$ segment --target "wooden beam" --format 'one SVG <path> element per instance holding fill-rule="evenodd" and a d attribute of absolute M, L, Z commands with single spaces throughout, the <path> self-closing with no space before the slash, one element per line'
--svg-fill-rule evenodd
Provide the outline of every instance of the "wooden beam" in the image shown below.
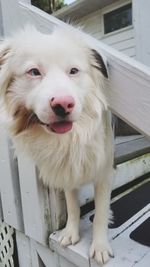
<path fill-rule="evenodd" d="M 19 263 L 19 267 L 33 267 L 32 263 L 31 254 L 31 243 L 29 238 L 22 233 L 18 231 L 16 231 L 16 236 L 17 250 Z M 39 267 L 38 265 L 37 267 Z"/>
<path fill-rule="evenodd" d="M 12 32 L 12 30 L 14 30 L 20 27 L 22 22 L 19 11 L 19 5 L 18 0 L 0 0 L 0 35 L 5 36 L 6 36 Z"/>
<path fill-rule="evenodd" d="M 139 157 L 148 153 L 150 153 L 150 141 L 143 137 L 139 136 L 139 138 L 138 138 L 120 143 L 115 145 L 115 165 L 120 164 L 130 160 L 135 159 Z"/>
<path fill-rule="evenodd" d="M 24 230 L 26 235 L 41 243 L 45 245 L 47 244 L 47 237 L 50 231 L 51 232 L 52 232 L 51 225 L 51 217 L 49 205 L 48 190 L 44 186 L 40 180 L 41 179 L 37 179 L 37 175 L 36 170 L 34 164 L 30 158 L 31 157 L 27 157 L 22 153 L 18 154 L 18 165 L 19 175 L 21 194 L 22 209 L 23 213 L 24 226 Z"/>
<path fill-rule="evenodd" d="M 129 58 L 124 57 L 120 54 L 117 59 L 117 54 L 113 54 L 109 53 L 107 57 L 108 62 L 109 66 L 110 89 L 110 100 L 109 104 L 110 108 L 115 114 L 137 130 L 145 135 L 150 136 L 150 122 L 149 118 L 150 112 L 150 69 L 136 61 Z"/>
<path fill-rule="evenodd" d="M 23 231 L 22 209 L 21 203 L 20 188 L 18 174 L 17 163 L 12 150 L 7 138 L 6 132 L 1 129 L 0 140 L 0 190 L 2 209 L 2 213 L 4 221 L 11 226 L 21 231 Z"/>

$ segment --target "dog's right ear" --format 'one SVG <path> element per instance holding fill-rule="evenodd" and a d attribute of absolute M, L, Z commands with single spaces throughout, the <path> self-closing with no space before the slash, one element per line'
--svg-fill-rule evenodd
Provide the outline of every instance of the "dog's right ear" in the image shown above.
<path fill-rule="evenodd" d="M 91 49 L 92 55 L 93 55 L 94 63 L 93 62 L 92 66 L 101 72 L 105 78 L 108 78 L 108 75 L 107 68 L 102 57 L 95 49 Z"/>
<path fill-rule="evenodd" d="M 0 46 L 0 95 L 2 95 L 6 90 L 9 84 L 9 82 L 11 78 L 11 72 L 9 68 L 9 60 L 11 52 L 11 46 L 9 42 L 5 41 L 3 41 L 3 42 Z"/>

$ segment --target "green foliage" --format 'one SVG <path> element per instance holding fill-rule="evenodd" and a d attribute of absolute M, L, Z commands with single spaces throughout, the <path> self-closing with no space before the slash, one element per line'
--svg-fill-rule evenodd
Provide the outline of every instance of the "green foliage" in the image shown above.
<path fill-rule="evenodd" d="M 53 12 L 63 7 L 64 5 L 65 7 L 64 0 L 31 0 L 31 4 L 41 9 L 46 12 L 51 14 Z"/>
<path fill-rule="evenodd" d="M 64 1 L 65 0 L 58 0 L 60 1 L 56 1 L 55 11 L 56 10 L 57 10 L 65 6 Z"/>

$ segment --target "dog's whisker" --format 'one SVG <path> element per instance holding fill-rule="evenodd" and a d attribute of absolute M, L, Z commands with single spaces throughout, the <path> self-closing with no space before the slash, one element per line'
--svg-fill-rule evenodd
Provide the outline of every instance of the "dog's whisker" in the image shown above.
<path fill-rule="evenodd" d="M 28 118 L 25 125 L 24 130 L 26 130 L 29 126 L 35 122 L 35 114 L 33 113 L 31 113 Z"/>

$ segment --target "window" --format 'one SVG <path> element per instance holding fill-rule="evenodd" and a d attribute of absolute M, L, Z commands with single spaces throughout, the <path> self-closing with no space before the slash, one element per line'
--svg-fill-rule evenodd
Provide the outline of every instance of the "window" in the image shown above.
<path fill-rule="evenodd" d="M 108 13 L 104 14 L 104 32 L 105 34 L 121 29 L 126 27 L 132 25 L 132 4 L 129 4 L 122 7 L 116 9 Z"/>

